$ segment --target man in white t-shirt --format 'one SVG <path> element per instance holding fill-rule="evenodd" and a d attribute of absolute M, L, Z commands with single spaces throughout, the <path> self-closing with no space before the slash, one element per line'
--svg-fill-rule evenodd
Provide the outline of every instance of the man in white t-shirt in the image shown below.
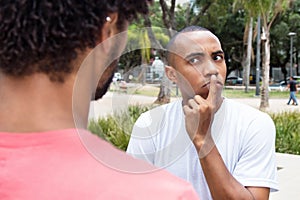
<path fill-rule="evenodd" d="M 169 66 L 166 66 L 166 74 L 170 80 L 177 84 L 182 94 L 182 99 L 153 109 L 141 115 L 137 121 L 133 129 L 127 152 L 135 157 L 145 160 L 191 182 L 198 193 L 200 199 L 268 199 L 270 191 L 278 190 L 275 154 L 275 142 L 276 130 L 273 122 L 268 115 L 253 108 L 225 98 L 221 95 L 226 75 L 226 67 L 223 50 L 217 37 L 205 28 L 192 26 L 184 29 L 174 36 L 167 47 L 168 53 L 167 57 Z"/>

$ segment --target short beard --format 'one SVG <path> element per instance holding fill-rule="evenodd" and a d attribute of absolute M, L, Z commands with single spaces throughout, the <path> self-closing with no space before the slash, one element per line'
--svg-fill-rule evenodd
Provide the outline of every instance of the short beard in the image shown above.
<path fill-rule="evenodd" d="M 112 82 L 112 79 L 114 74 L 112 73 L 110 78 L 108 79 L 107 80 L 101 87 L 99 86 L 97 86 L 95 93 L 95 95 L 94 100 L 98 100 L 102 98 L 106 92 L 107 92 L 111 82 Z"/>
<path fill-rule="evenodd" d="M 96 100 L 101 99 L 106 92 L 107 92 L 114 75 L 115 70 L 116 72 L 118 61 L 118 57 L 119 59 L 121 52 L 124 50 L 119 48 L 121 47 L 116 44 L 112 44 L 112 48 L 109 53 L 108 58 L 112 58 L 107 60 L 109 61 L 114 60 L 110 63 L 111 64 L 107 63 L 108 65 L 105 71 L 103 72 L 102 76 L 99 81 L 96 89 L 95 94 L 94 100 Z M 109 77 L 106 81 L 105 78 L 102 82 L 102 77 Z"/>

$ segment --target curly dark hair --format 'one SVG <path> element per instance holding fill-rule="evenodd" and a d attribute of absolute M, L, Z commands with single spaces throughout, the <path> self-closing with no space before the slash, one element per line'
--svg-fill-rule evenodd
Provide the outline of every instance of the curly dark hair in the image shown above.
<path fill-rule="evenodd" d="M 74 69 L 68 64 L 77 57 L 76 51 L 85 49 L 88 47 L 92 48 L 96 46 L 96 43 L 103 25 L 108 14 L 114 12 L 118 12 L 118 27 L 121 28 L 125 20 L 130 21 L 136 18 L 138 14 L 147 14 L 148 10 L 148 3 L 152 0 L 19 0 L 17 1 L 5 0 L 1 2 L 0 9 L 0 70 L 4 73 L 16 77 L 28 75 L 38 72 L 47 74 L 51 80 L 63 81 L 63 74 L 69 73 Z"/>

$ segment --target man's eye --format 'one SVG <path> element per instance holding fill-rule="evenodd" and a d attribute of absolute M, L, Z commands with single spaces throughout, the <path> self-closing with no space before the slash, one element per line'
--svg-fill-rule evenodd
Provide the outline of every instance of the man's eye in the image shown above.
<path fill-rule="evenodd" d="M 193 58 L 189 60 L 190 63 L 194 65 L 195 64 L 199 63 L 200 61 L 200 60 L 196 58 Z"/>
<path fill-rule="evenodd" d="M 216 55 L 215 57 L 214 55 L 214 60 L 216 61 L 220 61 L 223 60 L 223 56 L 221 55 Z"/>

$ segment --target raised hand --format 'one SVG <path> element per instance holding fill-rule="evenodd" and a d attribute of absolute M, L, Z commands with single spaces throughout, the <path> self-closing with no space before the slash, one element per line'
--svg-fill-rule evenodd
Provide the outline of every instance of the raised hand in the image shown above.
<path fill-rule="evenodd" d="M 213 147 L 215 145 L 211 135 L 211 128 L 214 117 L 215 111 L 219 108 L 220 104 L 220 98 L 219 94 L 220 94 L 221 87 L 218 86 L 218 81 L 215 75 L 212 75 L 209 85 L 206 87 L 209 87 L 209 93 L 207 98 L 205 99 L 198 95 L 194 96 L 194 98 L 189 100 L 187 104 L 183 106 L 183 108 L 185 115 L 186 129 L 198 152 L 199 158 L 205 157 L 210 151 Z"/>

